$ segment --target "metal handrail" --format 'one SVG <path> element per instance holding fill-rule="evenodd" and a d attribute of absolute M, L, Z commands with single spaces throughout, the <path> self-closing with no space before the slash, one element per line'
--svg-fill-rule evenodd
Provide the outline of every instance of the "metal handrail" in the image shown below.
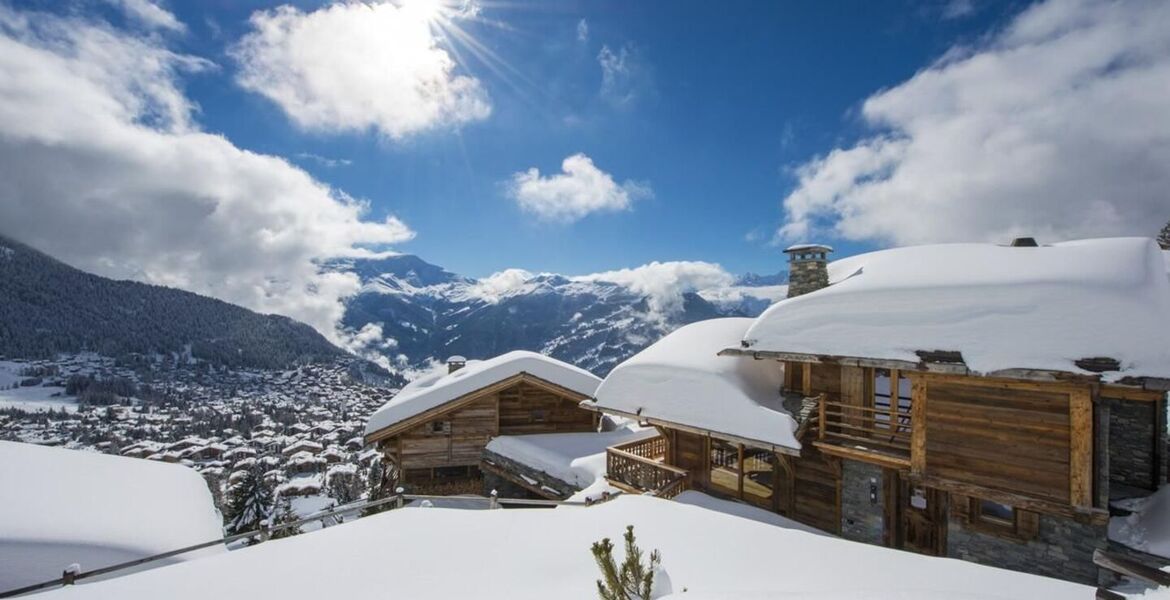
<path fill-rule="evenodd" d="M 406 501 L 425 500 L 465 500 L 487 502 L 489 509 L 507 505 L 530 506 L 590 506 L 587 502 L 524 499 L 518 498 L 498 498 L 493 492 L 491 497 L 421 495 L 398 493 L 378 500 L 353 503 L 323 510 L 298 520 L 236 534 L 158 554 L 79 573 L 65 572 L 60 578 L 1 592 L 0 599 L 13 597 L 60 585 L 71 585 L 78 581 L 219 545 L 224 545 L 259 535 L 261 542 L 269 540 L 272 533 L 292 528 L 334 516 L 384 505 L 393 502 L 396 508 L 404 508 Z"/>

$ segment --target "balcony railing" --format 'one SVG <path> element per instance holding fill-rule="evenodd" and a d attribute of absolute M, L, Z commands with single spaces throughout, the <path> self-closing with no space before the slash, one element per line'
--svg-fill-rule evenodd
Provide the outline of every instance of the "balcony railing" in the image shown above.
<path fill-rule="evenodd" d="M 875 455 L 890 460 L 900 462 L 909 460 L 913 427 L 910 406 L 863 406 L 833 401 L 823 394 L 820 399 L 817 422 L 817 438 L 821 445 L 846 448 L 856 453 Z"/>
<path fill-rule="evenodd" d="M 689 487 L 689 474 L 686 470 L 664 464 L 651 457 L 665 457 L 665 439 L 660 437 L 615 446 L 607 449 L 607 478 L 616 485 L 640 492 L 649 492 L 662 497 L 671 498 Z"/>

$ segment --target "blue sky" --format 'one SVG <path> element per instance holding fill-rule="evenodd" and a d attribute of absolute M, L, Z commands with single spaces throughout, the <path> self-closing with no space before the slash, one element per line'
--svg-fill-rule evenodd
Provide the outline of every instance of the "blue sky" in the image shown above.
<path fill-rule="evenodd" d="M 843 256 L 876 248 L 946 242 L 1002 242 L 1028 234 L 1043 243 L 1106 236 L 1154 236 L 1170 216 L 1170 113 L 1165 110 L 1170 91 L 1170 3 L 1160 0 L 1090 0 L 883 2 L 528 2 L 481 0 L 347 0 L 287 3 L 232 0 L 0 0 L 0 232 L 92 273 L 186 289 L 307 322 L 340 343 L 351 333 L 338 330 L 347 300 L 361 289 L 358 277 L 320 268 L 328 260 L 408 251 L 461 274 L 482 277 L 510 269 L 584 276 L 677 293 L 728 285 L 737 272 L 773 273 L 783 268 L 782 245 L 805 240 L 833 244 Z M 526 274 L 509 271 L 493 281 L 522 281 Z"/>
<path fill-rule="evenodd" d="M 203 108 L 198 118 L 207 130 L 221 132 L 241 147 L 290 158 L 318 178 L 372 203 L 372 216 L 393 212 L 418 233 L 416 238 L 397 247 L 467 275 L 482 276 L 509 267 L 577 274 L 638 265 L 654 260 L 701 260 L 717 262 L 732 272 L 775 272 L 783 259 L 771 241 L 783 217 L 779 203 L 795 184 L 790 168 L 859 135 L 856 107 L 870 94 L 908 78 L 956 44 L 984 34 L 1018 11 L 1017 3 L 991 3 L 959 15 L 948 15 L 949 3 L 859 2 L 786 3 L 632 2 L 483 2 L 481 20 L 460 21 L 459 27 L 494 51 L 506 68 L 503 76 L 455 43 L 467 60 L 457 69 L 482 81 L 493 106 L 489 118 L 393 141 L 375 131 L 330 133 L 300 131 L 274 104 L 233 84 L 235 69 L 224 47 L 247 32 L 247 16 L 269 4 L 256 2 L 173 2 L 174 13 L 191 29 L 181 45 L 189 52 L 210 58 L 224 68 L 188 79 L 188 93 Z M 557 171 L 563 158 L 582 151 L 613 177 L 647 183 L 654 197 L 634 201 L 631 210 L 589 215 L 571 224 L 534 220 L 507 198 L 504 183 L 512 174 L 535 166 L 543 172 Z M 624 47 L 639 68 L 629 106 L 615 106 L 601 97 L 602 71 L 598 58 L 603 45 L 618 53 Z M 821 236 L 845 254 L 874 246 L 869 239 L 855 242 Z M 330 167 L 304 154 L 349 162 Z M 578 25 L 584 18 L 588 36 L 579 40 Z M 307 12 L 321 3 L 299 2 Z"/>

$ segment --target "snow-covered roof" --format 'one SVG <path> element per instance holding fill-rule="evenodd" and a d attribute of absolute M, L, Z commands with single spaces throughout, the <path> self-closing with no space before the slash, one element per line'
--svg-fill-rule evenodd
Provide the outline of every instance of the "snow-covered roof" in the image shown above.
<path fill-rule="evenodd" d="M 721 318 L 694 323 L 680 328 L 614 368 L 595 393 L 595 407 L 668 422 L 792 449 L 799 449 L 801 444 L 793 437 L 798 424 L 781 405 L 782 370 L 776 362 L 758 361 L 743 357 L 717 356 L 719 350 L 737 344 L 753 321 L 747 318 Z"/>
<path fill-rule="evenodd" d="M 619 540 L 627 525 L 634 524 L 637 542 L 646 553 L 658 548 L 663 556 L 655 598 L 748 598 L 759 600 L 802 598 L 868 600 L 884 599 L 919 600 L 960 597 L 967 600 L 1091 599 L 1094 587 L 956 560 L 942 559 L 785 528 L 682 503 L 631 495 L 588 508 L 488 510 L 412 507 L 385 512 L 349 523 L 184 564 L 84 586 L 71 586 L 44 593 L 43 600 L 208 600 L 358 598 L 386 595 L 387 582 L 392 582 L 394 597 L 416 600 L 474 598 L 483 600 L 595 597 L 599 572 L 587 549 L 603 537 Z M 387 561 L 385 547 L 388 539 L 409 540 L 409 549 Z M 529 543 L 505 543 L 501 540 L 524 540 Z"/>
<path fill-rule="evenodd" d="M 606 475 L 606 449 L 615 445 L 655 436 L 659 433 L 653 428 L 624 427 L 617 430 L 604 432 L 580 432 L 497 436 L 486 445 L 487 450 L 528 467 L 545 473 L 563 482 L 582 488 L 589 486 Z"/>
<path fill-rule="evenodd" d="M 783 251 L 787 253 L 814 250 L 821 250 L 829 252 L 833 251 L 832 247 L 827 245 L 808 243 L 804 243 L 800 244 L 795 244 L 788 247 Z"/>
<path fill-rule="evenodd" d="M 0 519 L 0 591 L 60 577 L 63 569 L 76 562 L 86 571 L 213 540 L 222 537 L 221 523 L 206 483 L 198 473 L 186 467 L 131 458 L 11 442 L 0 442 Z M 181 555 L 170 562 L 185 560 L 208 552 Z M 167 564 L 164 560 L 150 566 Z"/>
<path fill-rule="evenodd" d="M 524 373 L 586 396 L 592 396 L 602 380 L 589 372 L 564 362 L 531 351 L 514 351 L 486 360 L 470 360 L 460 369 L 448 374 L 445 366 L 411 382 L 369 418 L 365 431 L 366 436 L 412 417 L 514 376 Z"/>
<path fill-rule="evenodd" d="M 743 337 L 748 350 L 920 362 L 917 351 L 958 351 L 968 369 L 983 375 L 1013 368 L 1089 373 L 1073 364 L 1080 359 L 1099 357 L 1119 360 L 1120 370 L 1102 374 L 1109 382 L 1128 376 L 1170 378 L 1170 286 L 1162 251 L 1148 238 L 1116 238 L 1066 242 L 1042 247 L 1010 247 L 987 244 L 947 244 L 899 248 L 858 255 L 829 264 L 830 287 L 776 303 L 761 315 Z"/>

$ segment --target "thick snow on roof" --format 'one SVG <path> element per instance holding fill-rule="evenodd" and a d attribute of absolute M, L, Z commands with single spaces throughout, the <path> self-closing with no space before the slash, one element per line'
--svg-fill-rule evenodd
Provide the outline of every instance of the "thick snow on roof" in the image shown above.
<path fill-rule="evenodd" d="M 221 520 L 214 507 L 208 487 L 200 475 L 188 467 L 136 459 L 11 442 L 0 442 L 0 533 L 0 591 L 61 577 L 62 569 L 75 562 L 85 571 L 177 549 L 222 537 Z M 205 551 L 179 556 L 175 561 L 206 555 Z"/>
<path fill-rule="evenodd" d="M 959 351 L 969 369 L 982 373 L 1019 368 L 1082 372 L 1073 362 L 1081 358 L 1106 357 L 1120 361 L 1122 371 L 1104 374 L 1110 381 L 1126 376 L 1170 377 L 1170 288 L 1163 256 L 1152 240 L 1145 238 L 1117 238 L 1067 242 L 1041 247 L 1009 247 L 986 244 L 949 244 L 899 248 L 869 253 L 835 261 L 829 265 L 831 287 L 776 303 L 760 316 L 744 337 L 753 350 L 919 361 L 916 351 Z"/>
<path fill-rule="evenodd" d="M 412 381 L 370 417 L 364 432 L 368 435 L 478 390 L 521 373 L 525 373 L 587 396 L 592 396 L 601 380 L 589 372 L 569 364 L 537 353 L 526 351 L 513 351 L 488 360 L 470 360 L 463 368 L 448 374 L 446 366 Z"/>
<path fill-rule="evenodd" d="M 596 406 L 603 410 L 608 409 L 795 449 L 801 448 L 794 436 L 796 421 L 779 405 L 783 371 L 776 362 L 716 355 L 723 348 L 737 345 L 753 320 L 745 318 L 722 318 L 697 322 L 678 329 L 613 369 L 595 393 Z"/>
<path fill-rule="evenodd" d="M 1086 586 L 949 559 L 936 558 L 787 529 L 660 498 L 625 496 L 588 508 L 484 510 L 479 511 L 418 507 L 390 511 L 342 525 L 201 560 L 90 585 L 56 590 L 43 595 L 45 599 L 126 600 L 224 600 L 266 598 L 305 600 L 394 596 L 416 600 L 464 598 L 491 599 L 595 598 L 598 572 L 589 547 L 604 536 L 619 541 L 627 525 L 634 524 L 638 543 L 646 553 L 658 548 L 662 555 L 661 591 L 681 600 L 703 593 L 712 598 L 801 598 L 867 600 L 886 599 L 919 600 L 945 598 L 1019 600 L 1042 598 L 1093 599 L 1096 590 Z M 409 540 L 387 561 L 386 540 Z"/>
<path fill-rule="evenodd" d="M 606 474 L 606 449 L 614 445 L 656 436 L 658 432 L 654 428 L 636 429 L 622 428 L 614 431 L 538 434 L 511 436 L 498 436 L 489 442 L 486 449 L 531 468 L 541 471 L 561 481 L 583 488 L 590 486 Z"/>
<path fill-rule="evenodd" d="M 1110 539 L 1135 549 L 1170 559 L 1170 486 L 1164 486 L 1156 493 L 1147 497 L 1118 502 L 1133 512 L 1128 515 L 1110 518 L 1108 530 Z"/>

